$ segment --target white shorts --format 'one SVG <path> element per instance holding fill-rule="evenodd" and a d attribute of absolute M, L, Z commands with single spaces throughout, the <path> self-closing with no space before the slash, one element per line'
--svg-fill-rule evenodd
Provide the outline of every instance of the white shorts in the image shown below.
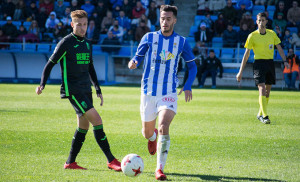
<path fill-rule="evenodd" d="M 143 122 L 147 122 L 152 121 L 157 117 L 159 112 L 162 110 L 168 109 L 174 111 L 176 115 L 177 109 L 177 102 L 178 98 L 177 97 L 177 93 L 173 93 L 163 96 L 151 96 L 142 94 L 141 97 L 140 111 L 141 119 Z"/>

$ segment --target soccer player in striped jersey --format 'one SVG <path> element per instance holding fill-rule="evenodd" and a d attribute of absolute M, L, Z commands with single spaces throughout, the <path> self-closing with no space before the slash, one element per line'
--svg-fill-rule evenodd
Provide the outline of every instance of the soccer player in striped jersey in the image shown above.
<path fill-rule="evenodd" d="M 104 153 L 108 161 L 107 164 L 109 168 L 117 171 L 121 171 L 120 162 L 112 155 L 108 141 L 103 129 L 102 119 L 93 106 L 91 83 L 92 82 L 96 90 L 97 95 L 101 100 L 101 107 L 103 103 L 103 98 L 96 74 L 93 64 L 91 44 L 85 39 L 88 21 L 88 14 L 83 10 L 78 10 L 71 12 L 72 24 L 73 32 L 66 36 L 59 42 L 43 71 L 40 85 L 36 89 L 36 93 L 39 95 L 45 87 L 47 80 L 54 65 L 60 62 L 62 74 L 61 94 L 61 98 L 68 98 L 71 104 L 75 110 L 77 115 L 77 123 L 78 127 L 75 132 L 72 142 L 69 156 L 64 166 L 65 169 L 87 169 L 76 164 L 75 160 L 82 146 L 89 127 L 90 122 L 93 126 L 93 130 L 96 141 Z"/>
<path fill-rule="evenodd" d="M 129 69 L 135 69 L 144 59 L 143 70 L 143 74 L 141 82 L 141 96 L 140 113 L 143 127 L 142 131 L 143 135 L 148 141 L 148 149 L 150 154 L 153 155 L 157 152 L 157 167 L 155 173 L 155 178 L 158 180 L 166 180 L 166 176 L 163 172 L 170 146 L 169 127 L 177 111 L 177 95 L 176 90 L 178 82 L 177 76 L 178 62 L 181 55 L 186 63 L 189 70 L 189 76 L 183 88 L 179 93 L 180 95 L 183 90 L 185 94 L 185 101 L 188 102 L 192 100 L 192 94 L 191 87 L 197 73 L 197 67 L 194 61 L 195 58 L 189 45 L 186 39 L 173 31 L 177 18 L 177 6 L 162 5 L 160 9 L 160 22 L 161 30 L 155 32 L 151 32 L 144 35 L 139 45 L 135 56 L 129 61 L 128 65 Z M 158 130 L 155 128 L 157 116 L 158 118 Z"/>
<path fill-rule="evenodd" d="M 246 64 L 250 54 L 250 50 L 253 49 L 254 55 L 255 60 L 253 66 L 253 71 L 254 79 L 259 91 L 259 102 L 260 108 L 257 117 L 258 120 L 265 124 L 270 124 L 270 120 L 267 111 L 267 106 L 269 99 L 272 84 L 275 84 L 276 79 L 275 76 L 275 68 L 273 59 L 274 51 L 274 46 L 276 46 L 279 53 L 284 62 L 285 65 L 288 69 L 289 65 L 286 61 L 286 58 L 283 50 L 280 45 L 280 40 L 274 31 L 265 28 L 268 21 L 265 13 L 258 13 L 256 22 L 258 26 L 258 30 L 252 32 L 248 37 L 245 44 L 246 49 L 244 54 L 239 72 L 236 76 L 238 83 L 242 78 L 242 73 Z"/>

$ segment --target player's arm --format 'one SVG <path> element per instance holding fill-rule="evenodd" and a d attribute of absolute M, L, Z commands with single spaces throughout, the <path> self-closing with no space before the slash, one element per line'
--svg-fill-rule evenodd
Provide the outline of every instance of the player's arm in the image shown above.
<path fill-rule="evenodd" d="M 279 53 L 284 63 L 284 65 L 288 70 L 290 66 L 289 65 L 287 61 L 286 62 L 286 57 L 284 52 L 280 44 L 277 44 L 276 46 Z"/>
<path fill-rule="evenodd" d="M 102 107 L 103 103 L 103 98 L 100 86 L 99 86 L 97 77 L 95 69 L 92 60 L 89 65 L 89 71 L 90 79 L 92 83 L 95 88 L 97 94 L 97 98 L 98 96 L 101 100 L 100 106 L 101 105 Z"/>
<path fill-rule="evenodd" d="M 240 82 L 242 77 L 242 73 L 247 62 L 250 55 L 250 49 L 246 48 L 245 52 L 243 56 L 242 61 L 239 72 L 238 73 L 236 76 L 237 81 Z"/>
<path fill-rule="evenodd" d="M 136 55 L 129 61 L 128 66 L 129 69 L 136 69 L 143 60 L 145 56 L 145 55 L 149 48 L 148 41 L 148 34 L 145 34 L 142 38 L 140 43 L 137 49 Z"/>
<path fill-rule="evenodd" d="M 194 81 L 196 77 L 197 73 L 197 66 L 195 63 L 195 58 L 192 52 L 192 50 L 187 41 L 185 41 L 183 50 L 182 55 L 183 58 L 186 62 L 187 67 L 189 72 L 188 77 L 186 83 L 185 82 L 183 89 L 179 92 L 179 96 L 183 90 L 185 93 L 185 101 L 188 102 L 191 100 L 192 100 L 192 90 L 191 88 Z"/>
<path fill-rule="evenodd" d="M 65 43 L 62 39 L 57 45 L 53 53 L 49 59 L 46 65 L 45 66 L 41 77 L 40 86 L 39 85 L 36 89 L 36 92 L 38 95 L 42 93 L 42 91 L 45 87 L 47 81 L 50 75 L 51 71 L 55 64 L 56 64 L 65 56 L 66 52 L 65 45 Z"/>

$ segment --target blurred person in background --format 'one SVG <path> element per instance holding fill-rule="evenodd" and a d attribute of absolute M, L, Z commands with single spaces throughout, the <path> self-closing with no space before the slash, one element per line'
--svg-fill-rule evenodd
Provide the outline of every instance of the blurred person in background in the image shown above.
<path fill-rule="evenodd" d="M 288 86 L 288 89 L 296 89 L 295 83 L 296 81 L 296 79 L 299 74 L 299 67 L 300 61 L 298 56 L 294 54 L 294 52 L 293 48 L 289 48 L 291 49 L 288 49 L 287 61 L 289 65 L 289 68 L 285 67 L 284 68 L 283 72 L 286 85 Z"/>

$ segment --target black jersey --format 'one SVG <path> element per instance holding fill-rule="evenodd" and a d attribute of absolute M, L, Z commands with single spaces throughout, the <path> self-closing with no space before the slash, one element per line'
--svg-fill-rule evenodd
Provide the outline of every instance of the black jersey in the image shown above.
<path fill-rule="evenodd" d="M 94 69 L 92 55 L 92 48 L 89 42 L 85 38 L 79 37 L 72 33 L 71 33 L 65 37 L 58 43 L 45 68 L 42 76 L 41 85 L 45 85 L 48 77 L 53 66 L 51 67 L 50 71 L 47 71 L 47 66 L 56 64 L 60 62 L 62 80 L 61 89 L 61 97 L 63 98 L 68 97 L 73 94 L 84 93 L 91 92 L 91 80 L 97 92 L 97 93 L 101 93 L 100 87 L 99 87 L 96 74 Z"/>

